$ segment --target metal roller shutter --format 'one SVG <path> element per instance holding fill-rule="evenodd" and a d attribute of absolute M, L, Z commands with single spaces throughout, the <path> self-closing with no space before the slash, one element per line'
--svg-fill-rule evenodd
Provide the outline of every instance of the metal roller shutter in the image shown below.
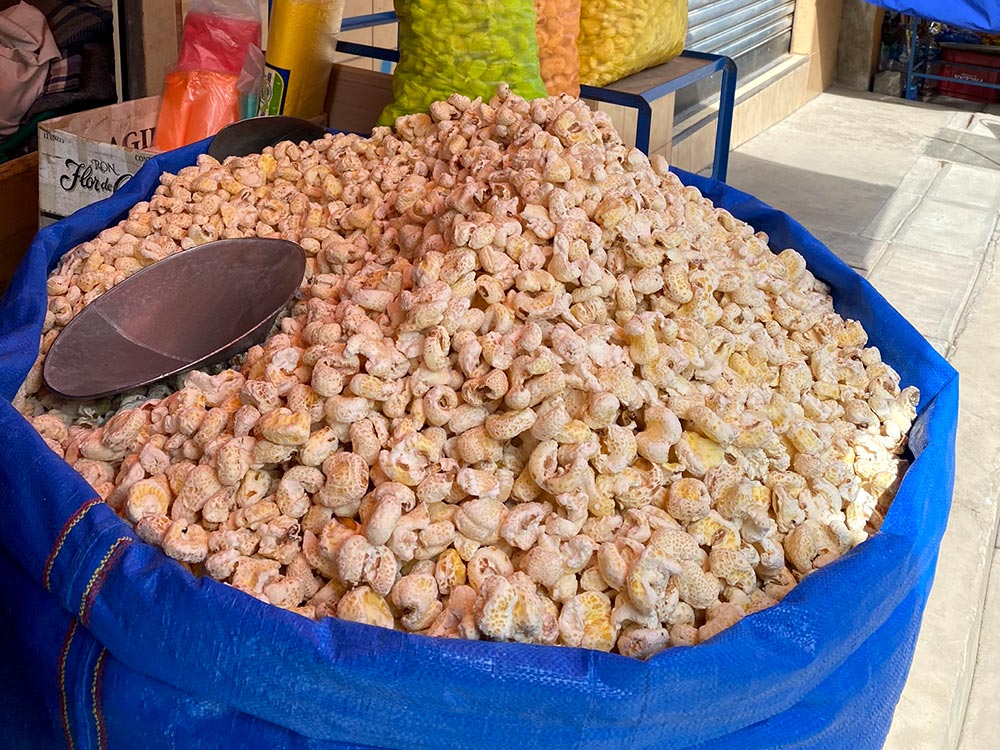
<path fill-rule="evenodd" d="M 742 83 L 776 63 L 789 53 L 795 0 L 689 0 L 688 31 L 685 43 L 686 49 L 726 55 L 734 59 L 738 69 L 738 81 Z M 675 96 L 675 122 L 680 122 L 698 114 L 706 105 L 717 101 L 721 76 L 716 74 L 678 92 Z"/>
<path fill-rule="evenodd" d="M 772 64 L 789 52 L 795 0 L 689 0 L 689 23 L 686 45 L 689 49 L 726 55 L 734 59 L 738 67 L 740 80 L 744 80 Z"/>

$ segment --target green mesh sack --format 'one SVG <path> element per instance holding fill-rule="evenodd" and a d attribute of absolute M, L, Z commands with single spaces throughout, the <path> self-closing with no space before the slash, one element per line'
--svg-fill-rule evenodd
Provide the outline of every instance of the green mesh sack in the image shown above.
<path fill-rule="evenodd" d="M 396 0 L 394 4 L 398 19 L 400 59 L 393 76 L 393 102 L 381 114 L 378 124 L 391 126 L 398 116 L 426 111 L 432 102 L 445 99 L 454 93 L 487 99 L 493 96 L 499 84 L 507 83 L 513 92 L 527 99 L 546 97 L 546 90 L 540 74 L 538 48 L 535 31 L 536 17 L 533 0 Z"/>

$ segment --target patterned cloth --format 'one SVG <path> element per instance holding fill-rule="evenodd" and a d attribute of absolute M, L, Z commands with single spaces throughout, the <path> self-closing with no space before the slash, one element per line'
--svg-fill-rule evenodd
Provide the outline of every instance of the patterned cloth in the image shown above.
<path fill-rule="evenodd" d="M 51 68 L 42 96 L 56 93 L 79 91 L 83 85 L 84 47 L 97 42 L 106 42 L 110 45 L 113 32 L 113 18 L 110 0 L 30 0 L 32 4 L 45 14 L 62 56 Z M 36 107 L 35 111 L 57 108 L 43 102 L 41 108 Z"/>
<path fill-rule="evenodd" d="M 62 58 L 52 63 L 43 91 L 43 95 L 59 92 L 79 90 L 83 65 L 82 54 L 73 54 Z"/>
<path fill-rule="evenodd" d="M 53 34 L 60 49 L 67 49 L 94 41 L 104 35 L 110 35 L 113 30 L 113 15 L 111 7 L 111 0 L 28 0 L 45 14 Z"/>

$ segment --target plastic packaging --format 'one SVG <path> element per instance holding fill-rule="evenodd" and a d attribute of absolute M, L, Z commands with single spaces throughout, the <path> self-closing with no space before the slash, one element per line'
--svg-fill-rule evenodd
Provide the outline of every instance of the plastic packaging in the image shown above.
<path fill-rule="evenodd" d="M 190 100 L 188 94 L 190 71 L 179 69 L 172 69 L 166 74 L 161 98 L 159 115 L 154 133 L 154 147 L 163 150 L 170 150 L 186 143 L 185 137 L 190 117 Z"/>
<path fill-rule="evenodd" d="M 196 141 L 215 134 L 223 127 L 240 119 L 239 96 L 237 89 L 238 74 L 222 73 L 203 69 L 192 72 L 188 90 L 191 101 L 189 122 L 186 133 L 187 142 Z"/>
<path fill-rule="evenodd" d="M 581 83 L 596 86 L 602 86 L 646 69 L 665 63 L 679 55 L 683 48 L 687 27 L 687 0 L 581 0 L 580 34 L 578 41 Z"/>
<path fill-rule="evenodd" d="M 160 114 L 154 138 L 154 145 L 161 150 L 169 150 L 217 133 L 221 128 L 241 118 L 239 106 L 239 93 L 236 87 L 238 76 L 234 74 L 220 73 L 205 69 L 186 70 L 178 69 L 171 72 L 166 76 Z"/>
<path fill-rule="evenodd" d="M 256 14 L 240 17 L 225 15 L 225 4 L 217 3 L 219 15 L 205 11 L 205 3 L 193 2 L 191 11 L 185 16 L 182 46 L 179 52 L 177 67 L 184 69 L 205 69 L 218 72 L 239 73 L 244 63 L 248 46 L 260 44 L 261 23 Z M 239 12 L 241 3 L 235 2 L 229 12 Z"/>
<path fill-rule="evenodd" d="M 549 95 L 568 94 L 578 98 L 580 91 L 580 62 L 578 46 L 581 6 L 580 0 L 534 0 L 537 17 L 536 33 L 539 49 L 540 73 Z"/>
<path fill-rule="evenodd" d="M 344 0 L 274 0 L 271 10 L 268 38 L 264 87 L 261 99 L 260 115 L 285 115 L 309 118 L 322 113 L 336 45 L 344 10 Z"/>
<path fill-rule="evenodd" d="M 840 314 L 859 320 L 904 382 L 919 387 L 922 398 L 908 444 L 915 457 L 879 533 L 844 557 L 805 578 L 779 605 L 746 618 L 707 643 L 691 648 L 671 648 L 646 662 L 575 648 L 428 638 L 334 619 L 312 622 L 191 572 L 145 543 L 56 454 L 8 403 L 34 361 L 48 304 L 46 276 L 61 255 L 125 217 L 133 204 L 150 198 L 162 173 L 192 165 L 207 143 L 153 157 L 120 191 L 39 232 L 0 306 L 0 558 L 0 744 L 5 748 L 80 748 L 332 750 L 455 750 L 554 748 L 561 750 L 880 750 L 907 674 L 949 512 L 958 408 L 958 373 L 865 281 L 788 216 L 724 184 L 682 172 L 679 176 L 720 206 L 769 236 L 772 248 L 796 248 L 830 289 Z"/>
<path fill-rule="evenodd" d="M 213 134 L 226 125 L 240 119 L 238 81 L 252 48 L 259 48 L 261 27 L 256 0 L 194 0 L 185 19 L 182 41 L 177 64 L 166 73 L 160 111 L 154 137 L 154 147 L 160 150 L 171 150 Z"/>
<path fill-rule="evenodd" d="M 507 83 L 514 92 L 529 100 L 548 95 L 540 73 L 534 0 L 478 0 L 472 3 L 461 0 L 396 0 L 395 7 L 398 19 L 400 60 L 393 75 L 393 101 L 381 114 L 378 124 L 391 126 L 398 116 L 426 111 L 431 103 L 457 93 L 470 97 L 491 98 L 500 83 Z"/>
<path fill-rule="evenodd" d="M 265 60 L 263 51 L 253 44 L 249 49 L 245 63 L 239 75 L 237 89 L 239 96 L 239 102 L 240 120 L 257 116 L 260 104 L 260 96 L 263 84 Z"/>

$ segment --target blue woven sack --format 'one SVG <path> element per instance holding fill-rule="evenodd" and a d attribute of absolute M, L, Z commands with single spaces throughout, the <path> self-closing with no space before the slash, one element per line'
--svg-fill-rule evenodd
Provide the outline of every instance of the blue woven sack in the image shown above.
<path fill-rule="evenodd" d="M 774 249 L 795 248 L 805 256 L 812 271 L 831 286 L 839 313 L 860 320 L 905 383 L 919 386 L 922 401 L 909 443 L 915 457 L 880 533 L 835 563 L 807 577 L 779 605 L 746 618 L 703 645 L 668 649 L 646 662 L 584 649 L 428 638 L 334 619 L 315 622 L 273 607 L 210 579 L 197 579 L 161 551 L 143 543 L 43 441 L 9 403 L 35 358 L 46 303 L 45 276 L 64 252 L 122 218 L 133 204 L 151 195 L 161 171 L 175 171 L 195 161 L 205 142 L 153 158 L 117 194 L 39 232 L 0 308 L 0 746 L 8 750 L 58 748 L 212 748 L 458 750 L 861 750 L 881 747 L 908 670 L 950 505 L 958 395 L 958 375 L 880 295 L 789 217 L 724 184 L 684 173 L 679 174 L 717 204 L 769 235 Z"/>
<path fill-rule="evenodd" d="M 993 0 L 866 0 L 871 4 L 909 15 L 915 15 L 965 29 L 989 33 L 1000 33 L 1000 4 Z"/>

